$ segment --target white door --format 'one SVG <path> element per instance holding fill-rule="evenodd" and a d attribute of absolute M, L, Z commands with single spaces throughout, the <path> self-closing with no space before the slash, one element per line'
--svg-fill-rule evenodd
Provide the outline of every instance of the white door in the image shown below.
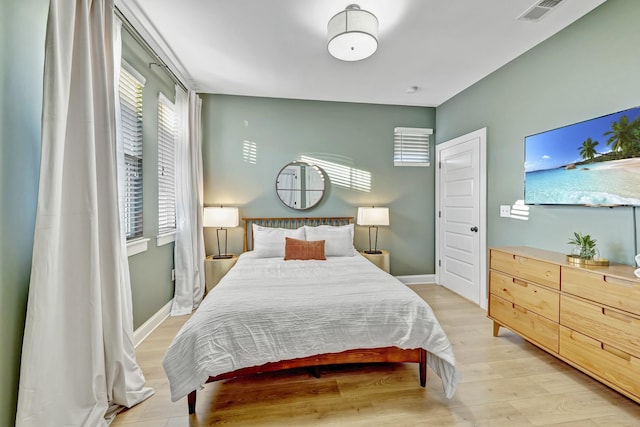
<path fill-rule="evenodd" d="M 438 283 L 487 309 L 486 270 L 486 159 L 485 151 L 486 143 L 486 127 L 479 130 L 443 143 L 436 146 L 436 158 L 438 165 L 436 176 L 436 264 Z"/>

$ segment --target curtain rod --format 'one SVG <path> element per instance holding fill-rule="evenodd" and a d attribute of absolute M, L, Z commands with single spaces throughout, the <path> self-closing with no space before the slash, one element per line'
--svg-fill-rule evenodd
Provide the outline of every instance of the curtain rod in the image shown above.
<path fill-rule="evenodd" d="M 188 91 L 186 86 L 167 65 L 162 59 L 141 35 L 119 9 L 114 4 L 114 10 L 117 17 L 122 21 L 123 25 L 132 36 L 157 62 L 155 65 L 158 65 L 165 69 L 171 79 L 174 83 L 178 85 L 186 92 Z M 151 63 L 150 66 L 155 63 Z"/>

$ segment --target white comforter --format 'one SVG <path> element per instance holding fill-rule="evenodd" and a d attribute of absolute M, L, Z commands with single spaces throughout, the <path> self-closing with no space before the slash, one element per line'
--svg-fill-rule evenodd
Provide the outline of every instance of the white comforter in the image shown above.
<path fill-rule="evenodd" d="M 242 368 L 262 365 L 266 363 L 352 349 L 394 346 L 405 349 L 422 348 L 428 350 L 428 364 L 442 380 L 446 396 L 451 398 L 457 385 L 458 375 L 451 345 L 429 306 L 409 288 L 371 263 L 359 254 L 352 257 L 330 257 L 325 261 L 285 261 L 280 258 L 257 258 L 248 251 L 208 295 L 197 310 L 181 329 L 166 352 L 163 365 L 170 382 L 172 400 L 176 401 L 204 385 L 209 376 L 215 376 Z"/>

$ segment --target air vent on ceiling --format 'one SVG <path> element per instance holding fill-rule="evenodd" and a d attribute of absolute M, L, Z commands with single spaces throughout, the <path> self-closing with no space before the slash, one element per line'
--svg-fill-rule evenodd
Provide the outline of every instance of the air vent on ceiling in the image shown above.
<path fill-rule="evenodd" d="M 518 20 L 529 21 L 538 21 L 542 18 L 555 7 L 559 5 L 563 0 L 539 0 L 522 14 L 517 18 Z"/>

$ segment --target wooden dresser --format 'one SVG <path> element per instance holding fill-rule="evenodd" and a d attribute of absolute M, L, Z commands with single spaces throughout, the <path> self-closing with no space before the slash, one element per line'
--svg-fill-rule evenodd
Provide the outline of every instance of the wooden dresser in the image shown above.
<path fill-rule="evenodd" d="M 640 281 L 633 273 L 634 267 L 616 264 L 604 267 L 583 267 L 567 262 L 565 254 L 526 247 L 504 247 L 490 249 L 489 292 L 489 316 L 494 322 L 493 335 L 498 337 L 500 326 L 506 327 L 536 345 L 639 403 L 640 399 Z"/>

